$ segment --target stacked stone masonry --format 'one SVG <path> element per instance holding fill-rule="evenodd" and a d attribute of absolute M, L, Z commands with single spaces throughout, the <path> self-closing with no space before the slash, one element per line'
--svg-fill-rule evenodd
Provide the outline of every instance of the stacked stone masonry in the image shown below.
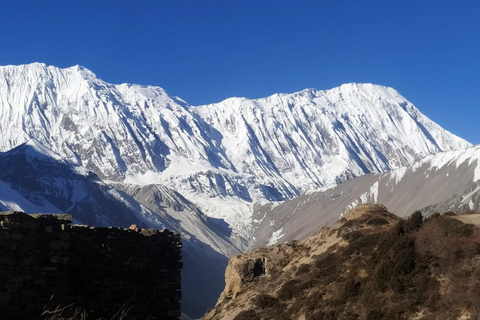
<path fill-rule="evenodd" d="M 133 226 L 129 229 L 94 227 L 71 225 L 71 215 L 29 215 L 22 212 L 2 212 L 0 216 L 0 320 L 27 319 L 65 318 L 70 317 L 75 313 L 80 313 L 90 319 L 178 319 L 180 315 L 180 306 L 181 243 L 179 235 L 166 230 L 140 229 Z"/>

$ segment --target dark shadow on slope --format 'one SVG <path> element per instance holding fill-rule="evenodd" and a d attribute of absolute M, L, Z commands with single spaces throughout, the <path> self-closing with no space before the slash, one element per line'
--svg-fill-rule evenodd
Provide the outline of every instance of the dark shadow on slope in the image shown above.
<path fill-rule="evenodd" d="M 399 104 L 410 116 L 415 122 L 422 132 L 426 138 L 432 142 L 439 151 L 446 151 L 441 148 L 440 147 L 434 138 L 424 125 L 422 123 L 421 124 L 417 118 L 417 114 L 418 110 L 413 114 L 412 115 L 409 111 L 408 113 L 407 107 L 408 103 L 404 102 Z"/>
<path fill-rule="evenodd" d="M 226 267 L 229 259 L 217 252 L 207 245 L 193 238 L 188 241 L 184 241 L 182 256 L 183 265 L 182 276 L 182 311 L 194 318 L 198 318 L 204 315 L 208 308 L 213 308 L 225 285 L 224 276 Z"/>
<path fill-rule="evenodd" d="M 70 214 L 80 222 L 94 226 L 108 226 L 127 227 L 132 224 L 142 224 L 135 216 L 134 212 L 118 199 L 113 198 L 108 192 L 112 188 L 102 183 L 96 174 L 89 172 L 86 176 L 78 173 L 75 166 L 67 162 L 57 160 L 26 143 L 3 154 L 0 158 L 0 180 L 11 183 L 12 187 L 26 198 L 38 203 L 47 201 L 63 211 Z"/>
<path fill-rule="evenodd" d="M 85 175 L 78 173 L 74 165 L 54 158 L 48 154 L 43 153 L 31 145 L 25 144 L 0 155 L 0 180 L 10 183 L 14 189 L 26 198 L 50 203 L 59 209 L 69 214 L 82 223 L 94 226 L 106 226 L 127 227 L 134 223 L 141 227 L 149 227 L 137 219 L 136 215 L 141 208 L 138 202 L 124 192 L 104 184 L 98 176 L 91 172 Z M 202 316 L 207 309 L 214 306 L 219 295 L 224 287 L 224 274 L 228 258 L 190 235 L 183 239 L 183 256 L 184 268 L 182 272 L 182 307 L 184 312 L 195 317 Z M 208 227 L 224 239 L 228 239 L 232 232 L 228 225 L 222 220 L 208 217 L 202 214 Z M 181 224 L 180 221 L 170 217 L 154 215 L 169 228 L 171 223 Z M 118 194 L 118 198 L 112 196 L 112 193 Z"/>
<path fill-rule="evenodd" d="M 205 219 L 207 227 L 213 231 L 219 236 L 225 240 L 228 241 L 230 240 L 228 238 L 232 236 L 232 229 L 229 225 L 224 219 L 209 217 L 205 215 Z"/>
<path fill-rule="evenodd" d="M 221 160 L 228 161 L 228 165 L 233 172 L 238 172 L 233 164 L 226 155 L 222 146 L 223 135 L 219 131 L 209 124 L 201 117 L 197 113 L 193 112 L 191 114 L 194 118 L 200 129 L 201 127 L 200 133 L 203 139 L 209 143 L 204 149 L 207 155 L 209 162 L 216 168 L 223 168 L 228 169 L 226 165 Z"/>

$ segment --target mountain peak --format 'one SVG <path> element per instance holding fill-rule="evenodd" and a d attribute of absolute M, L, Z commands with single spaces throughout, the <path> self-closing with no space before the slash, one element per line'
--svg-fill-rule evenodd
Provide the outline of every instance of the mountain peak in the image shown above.
<path fill-rule="evenodd" d="M 79 75 L 81 79 L 87 80 L 88 79 L 97 79 L 95 74 L 91 71 L 83 66 L 77 65 L 65 68 L 61 68 L 38 62 L 28 64 L 0 66 L 0 74 L 3 73 L 4 77 L 9 80 L 34 82 L 38 80 L 48 81 L 48 79 L 54 80 L 58 78 L 65 79 L 74 75 Z"/>

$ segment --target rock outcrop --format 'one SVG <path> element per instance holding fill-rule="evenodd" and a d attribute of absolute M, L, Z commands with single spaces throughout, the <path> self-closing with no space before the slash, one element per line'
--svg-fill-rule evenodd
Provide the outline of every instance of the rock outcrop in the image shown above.
<path fill-rule="evenodd" d="M 335 226 L 322 228 L 313 236 L 302 241 L 295 241 L 259 249 L 231 258 L 226 271 L 226 286 L 215 308 L 204 316 L 204 320 L 247 319 L 368 319 L 477 319 L 480 314 L 480 287 L 476 278 L 480 269 L 480 248 L 479 215 L 457 216 L 451 213 L 443 215 L 435 214 L 425 220 L 418 211 L 405 220 L 389 212 L 384 206 L 365 204 L 350 210 Z"/>

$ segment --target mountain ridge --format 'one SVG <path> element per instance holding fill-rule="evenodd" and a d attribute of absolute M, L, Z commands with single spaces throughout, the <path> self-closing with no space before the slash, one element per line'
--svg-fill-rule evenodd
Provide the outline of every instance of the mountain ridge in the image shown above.
<path fill-rule="evenodd" d="M 251 217 L 255 203 L 290 199 L 313 189 L 332 187 L 344 181 L 371 172 L 383 172 L 409 163 L 436 152 L 467 147 L 469 143 L 447 132 L 424 116 L 394 89 L 370 84 L 346 84 L 330 90 L 317 90 L 307 89 L 293 94 L 277 94 L 261 99 L 231 98 L 219 103 L 194 107 L 179 98 L 171 97 L 160 87 L 125 84 L 110 84 L 96 77 L 94 73 L 83 67 L 77 66 L 63 69 L 38 63 L 30 65 L 0 67 L 0 152 L 4 152 L 33 138 L 69 161 L 95 172 L 102 180 L 140 184 L 159 183 L 177 191 L 211 217 L 225 220 L 246 239 L 252 235 Z"/>
<path fill-rule="evenodd" d="M 316 192 L 312 192 L 281 203 L 275 206 L 270 204 L 256 207 L 253 216 L 259 222 L 255 227 L 255 238 L 254 247 L 266 245 L 273 236 L 276 244 L 295 239 L 301 239 L 314 233 L 319 226 L 331 225 L 337 222 L 346 211 L 360 204 L 375 203 L 383 203 L 402 218 L 419 209 L 426 217 L 436 212 L 456 211 L 467 212 L 471 210 L 480 211 L 480 146 L 474 146 L 466 149 L 444 152 L 428 156 L 410 165 L 380 174 L 368 174 L 345 182 L 335 187 Z"/>
<path fill-rule="evenodd" d="M 5 209 L 21 207 L 15 201 L 24 202 L 29 209 L 73 212 L 79 222 L 102 225 L 142 223 L 155 228 L 167 227 L 181 233 L 184 238 L 185 270 L 199 270 L 200 278 L 188 273 L 184 298 L 185 311 L 197 317 L 214 302 L 222 287 L 223 275 L 221 271 L 226 265 L 228 257 L 264 240 L 268 243 L 283 241 L 286 230 L 270 217 L 274 212 L 279 220 L 285 214 L 276 210 L 315 194 L 319 190 L 327 191 L 356 177 L 362 181 L 373 179 L 368 173 L 378 174 L 403 166 L 440 151 L 467 148 L 469 143 L 444 130 L 423 115 L 394 89 L 370 84 L 346 84 L 330 90 L 307 89 L 291 94 L 277 94 L 261 99 L 232 98 L 210 105 L 192 106 L 178 97 L 171 97 L 160 87 L 129 84 L 111 84 L 99 79 L 88 69 L 78 66 L 63 69 L 39 64 L 0 67 L 0 163 L 4 163 L 8 157 L 22 159 L 23 153 L 13 155 L 12 148 L 29 148 L 46 154 L 46 163 L 28 161 L 23 171 L 13 159 L 6 166 L 19 173 L 14 174 L 2 168 L 0 172 L 0 206 Z M 97 204 L 106 201 L 123 214 L 112 213 L 112 217 L 106 217 Z M 52 206 L 35 205 L 37 188 Z M 78 185 L 90 201 L 74 201 Z M 270 204 L 269 213 L 257 211 L 265 204 Z M 268 230 L 266 239 L 259 239 L 260 230 Z M 365 192 L 363 181 L 355 189 Z M 85 215 L 78 208 L 91 211 L 92 215 Z M 64 176 L 57 175 L 62 170 L 70 173 Z M 26 174 L 24 181 L 16 179 Z M 288 221 L 292 216 L 288 214 L 284 221 Z"/>

